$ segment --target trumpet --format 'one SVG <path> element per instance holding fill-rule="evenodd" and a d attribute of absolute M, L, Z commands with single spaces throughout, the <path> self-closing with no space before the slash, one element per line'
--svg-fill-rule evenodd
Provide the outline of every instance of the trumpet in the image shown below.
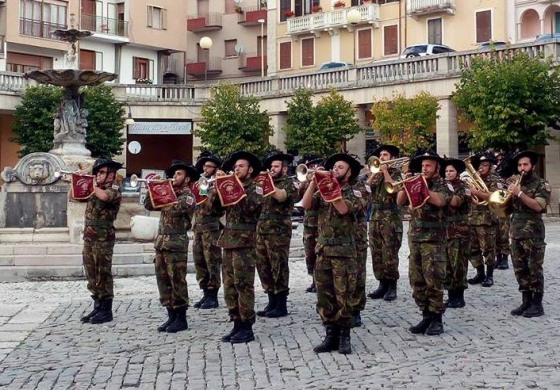
<path fill-rule="evenodd" d="M 405 172 L 408 171 L 408 167 L 410 159 L 409 157 L 403 157 L 390 160 L 386 161 L 381 161 L 377 156 L 372 156 L 368 158 L 367 165 L 369 169 L 372 174 L 376 174 L 380 172 L 381 165 L 388 165 L 388 167 L 395 168 L 399 169 Z"/>
<path fill-rule="evenodd" d="M 213 175 L 212 177 L 208 179 L 202 176 L 201 176 L 198 181 L 198 186 L 201 191 L 206 191 L 214 186 L 216 181 L 216 179 Z"/>
<path fill-rule="evenodd" d="M 162 182 L 165 181 L 173 181 L 173 179 L 145 179 L 139 178 L 136 174 L 132 174 L 130 177 L 130 186 L 134 188 L 138 186 L 140 184 L 138 183 L 144 182 L 146 183 L 158 181 Z"/>
<path fill-rule="evenodd" d="M 498 190 L 491 193 L 488 201 L 488 205 L 491 212 L 501 218 L 507 217 L 510 213 L 509 207 L 512 199 L 512 192 L 505 190 Z M 525 173 L 523 170 L 520 175 L 517 175 L 517 177 L 513 183 L 513 186 L 516 186 L 520 184 Z"/>
<path fill-rule="evenodd" d="M 470 187 L 482 192 L 489 193 L 489 190 L 483 180 L 480 176 L 477 171 L 472 165 L 470 160 L 471 156 L 463 160 L 466 166 L 465 171 L 460 175 L 460 179 L 466 183 Z M 472 197 L 474 203 L 478 205 L 486 205 L 489 203 L 486 201 L 481 201 L 475 196 Z"/>
<path fill-rule="evenodd" d="M 77 173 L 77 171 L 71 171 L 59 170 L 54 172 L 54 177 L 58 178 L 63 176 L 64 175 L 69 175 Z"/>
<path fill-rule="evenodd" d="M 307 179 L 307 175 L 312 174 L 318 170 L 322 170 L 323 168 L 324 167 L 320 167 L 313 169 L 309 169 L 306 164 L 299 164 L 296 168 L 296 172 L 295 176 L 299 182 L 303 183 L 304 182 L 308 181 Z"/>
<path fill-rule="evenodd" d="M 392 182 L 387 182 L 384 184 L 386 192 L 390 194 L 400 191 L 403 187 L 404 182 L 411 181 L 415 180 L 421 176 L 422 176 L 422 174 L 418 174 L 408 178 L 396 182 L 390 183 Z"/>

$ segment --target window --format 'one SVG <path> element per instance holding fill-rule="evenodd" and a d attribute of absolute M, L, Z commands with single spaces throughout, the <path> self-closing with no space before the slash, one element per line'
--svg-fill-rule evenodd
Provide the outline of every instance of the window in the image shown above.
<path fill-rule="evenodd" d="M 476 12 L 476 42 L 479 43 L 486 42 L 492 40 L 492 16 L 490 10 L 485 10 L 487 11 L 482 11 Z"/>
<path fill-rule="evenodd" d="M 236 51 L 237 39 L 234 39 L 230 40 L 226 40 L 224 41 L 225 45 L 225 57 L 235 57 L 239 55 L 240 54 Z"/>
<path fill-rule="evenodd" d="M 428 20 L 428 43 L 433 44 L 442 44 L 442 20 L 443 19 L 439 18 L 438 19 L 434 19 Z"/>
<path fill-rule="evenodd" d="M 292 67 L 292 63 L 291 52 L 292 48 L 291 46 L 291 42 L 281 42 L 279 52 L 280 56 L 280 67 L 279 65 L 280 70 L 289 69 Z"/>
<path fill-rule="evenodd" d="M 46 38 L 52 38 L 52 32 L 57 29 L 62 28 L 66 28 L 67 18 L 67 5 L 65 2 L 53 0 L 51 1 L 27 0 L 20 0 L 20 25 L 19 30 L 20 34 Z"/>
<path fill-rule="evenodd" d="M 145 58 L 133 57 L 133 79 L 138 80 L 138 79 L 147 80 L 152 80 L 152 82 L 154 78 L 153 73 L 154 66 L 153 65 L 153 60 L 147 59 Z"/>
<path fill-rule="evenodd" d="M 167 10 L 159 7 L 151 6 L 147 6 L 147 26 L 156 29 L 163 29 L 163 30 L 167 29 Z"/>
<path fill-rule="evenodd" d="M 103 61 L 102 52 L 98 52 L 87 50 L 83 50 L 81 49 L 79 53 L 79 69 L 82 70 L 88 69 L 95 70 L 102 70 Z"/>
<path fill-rule="evenodd" d="M 34 70 L 48 69 L 52 69 L 53 62 L 52 58 L 33 55 L 19 53 L 7 52 L 6 62 L 7 64 L 7 71 L 14 72 L 23 73 Z"/>
<path fill-rule="evenodd" d="M 287 11 L 292 10 L 291 5 L 291 0 L 281 0 L 280 3 L 280 21 L 282 22 L 286 21 L 287 18 L 286 13 Z"/>
<path fill-rule="evenodd" d="M 358 41 L 358 59 L 368 58 L 372 58 L 372 29 L 366 29 L 364 30 L 359 30 L 357 35 Z"/>
<path fill-rule="evenodd" d="M 301 39 L 301 65 L 302 67 L 309 66 L 313 66 L 314 64 L 314 40 L 313 38 L 309 38 L 307 39 Z"/>
<path fill-rule="evenodd" d="M 384 55 L 391 55 L 398 54 L 398 25 L 392 25 L 390 26 L 385 26 L 383 32 L 384 30 Z"/>

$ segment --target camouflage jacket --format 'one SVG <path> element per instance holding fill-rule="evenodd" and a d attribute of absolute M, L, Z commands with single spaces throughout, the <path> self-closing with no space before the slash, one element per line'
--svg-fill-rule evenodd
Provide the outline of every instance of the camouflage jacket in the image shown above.
<path fill-rule="evenodd" d="M 216 231 L 221 228 L 220 219 L 224 214 L 224 210 L 220 207 L 219 198 L 214 191 L 209 191 L 208 198 L 201 204 L 197 205 L 194 214 L 194 221 L 193 232 L 200 233 L 207 231 Z"/>
<path fill-rule="evenodd" d="M 510 236 L 514 239 L 527 239 L 529 238 L 544 239 L 545 235 L 545 229 L 541 214 L 531 209 L 522 202 L 518 197 L 513 196 L 512 204 L 513 210 Z M 521 191 L 526 195 L 538 201 L 545 210 L 550 201 L 551 193 L 551 186 L 543 179 L 539 178 L 536 174 L 532 173 L 531 175 L 523 179 L 521 183 Z"/>
<path fill-rule="evenodd" d="M 179 190 L 175 189 L 178 202 L 172 205 L 166 206 L 160 209 L 160 215 L 158 231 L 154 246 L 156 250 L 176 252 L 188 252 L 188 237 L 187 233 L 191 226 L 191 222 L 196 204 L 194 196 L 189 188 L 186 187 Z M 154 210 L 149 198 L 147 196 L 143 204 L 147 210 Z"/>
<path fill-rule="evenodd" d="M 256 227 L 261 212 L 263 201 L 262 190 L 250 179 L 242 183 L 247 196 L 235 205 L 230 206 L 225 209 L 226 219 L 226 224 L 219 238 L 217 245 L 225 249 L 253 247 L 256 245 Z"/>
<path fill-rule="evenodd" d="M 447 238 L 469 237 L 470 231 L 468 221 L 468 217 L 471 197 L 469 187 L 461 180 L 458 179 L 452 182 L 448 182 L 453 189 L 449 202 L 451 202 L 451 197 L 455 196 L 459 197 L 462 203 L 457 207 L 452 207 L 449 203 L 445 209 Z"/>
<path fill-rule="evenodd" d="M 294 204 L 298 196 L 295 186 L 292 180 L 282 176 L 281 178 L 274 180 L 275 187 L 286 191 L 287 197 L 285 201 L 280 202 L 271 196 L 264 198 L 261 212 L 257 226 L 257 234 L 262 235 L 274 234 L 291 235 L 292 225 L 291 218 L 293 211 Z"/>
<path fill-rule="evenodd" d="M 312 209 L 304 211 L 304 216 L 303 221 L 304 233 L 311 231 L 316 232 L 318 228 L 318 210 Z M 309 185 L 309 182 L 301 183 L 298 189 L 301 198 L 305 192 L 305 191 Z"/>
<path fill-rule="evenodd" d="M 113 185 L 105 190 L 109 197 L 107 201 L 102 201 L 94 195 L 88 199 L 85 212 L 85 222 L 83 238 L 86 242 L 105 241 L 115 241 L 115 233 L 114 222 L 120 208 L 122 198 L 121 189 L 118 185 Z"/>
<path fill-rule="evenodd" d="M 365 204 L 364 206 L 355 212 L 356 218 L 355 236 L 356 246 L 357 250 L 366 250 L 368 247 L 368 230 L 366 210 Z M 361 192 L 362 197 L 367 203 L 367 198 L 370 196 L 371 190 L 370 186 L 359 179 L 354 185 L 353 189 Z"/>
<path fill-rule="evenodd" d="M 326 203 L 317 191 L 313 196 L 312 205 L 311 209 L 318 210 L 319 217 L 318 221 L 319 227 L 319 232 L 317 240 L 317 253 L 321 253 L 325 256 L 340 257 L 356 257 L 356 253 L 355 230 L 357 221 L 356 216 L 359 211 L 365 207 L 366 201 L 363 197 L 361 192 L 352 188 L 351 186 L 345 185 L 342 189 L 342 196 L 350 211 L 344 215 L 340 215 L 332 203 Z"/>
<path fill-rule="evenodd" d="M 496 216 L 490 212 L 488 205 L 477 205 L 471 201 L 471 205 L 469 215 L 469 225 L 477 226 L 484 225 L 490 225 L 494 224 L 498 221 Z M 487 187 L 490 193 L 505 188 L 505 183 L 496 173 L 492 172 L 486 177 L 483 180 Z"/>
<path fill-rule="evenodd" d="M 408 235 L 411 241 L 416 242 L 440 242 L 445 239 L 445 215 L 444 208 L 439 208 L 427 202 L 422 207 L 410 210 L 411 217 Z M 444 200 L 445 204 L 449 203 L 452 194 L 447 184 L 443 178 L 439 177 L 427 182 L 430 191 L 438 193 Z"/>
<path fill-rule="evenodd" d="M 371 185 L 371 193 L 370 197 L 371 211 L 372 212 L 370 220 L 374 221 L 392 219 L 402 219 L 402 209 L 397 205 L 395 194 L 389 194 L 385 188 L 385 180 L 383 174 L 379 173 L 373 181 Z M 401 181 L 401 174 L 399 170 L 393 168 L 389 168 L 389 174 L 394 181 Z"/>

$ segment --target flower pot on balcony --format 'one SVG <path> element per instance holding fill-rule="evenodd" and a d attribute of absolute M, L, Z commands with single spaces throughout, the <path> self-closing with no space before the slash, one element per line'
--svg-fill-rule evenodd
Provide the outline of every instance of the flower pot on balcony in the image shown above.
<path fill-rule="evenodd" d="M 312 11 L 312 13 L 317 13 L 322 12 L 322 7 L 320 6 L 313 6 Z"/>

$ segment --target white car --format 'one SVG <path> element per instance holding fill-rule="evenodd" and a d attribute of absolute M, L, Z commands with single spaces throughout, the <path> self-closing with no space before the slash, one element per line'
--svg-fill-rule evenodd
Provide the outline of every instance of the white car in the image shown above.
<path fill-rule="evenodd" d="M 416 45 L 408 46 L 402 53 L 400 58 L 409 58 L 428 55 L 455 52 L 455 50 L 449 47 L 444 45 L 434 44 L 418 44 Z"/>

